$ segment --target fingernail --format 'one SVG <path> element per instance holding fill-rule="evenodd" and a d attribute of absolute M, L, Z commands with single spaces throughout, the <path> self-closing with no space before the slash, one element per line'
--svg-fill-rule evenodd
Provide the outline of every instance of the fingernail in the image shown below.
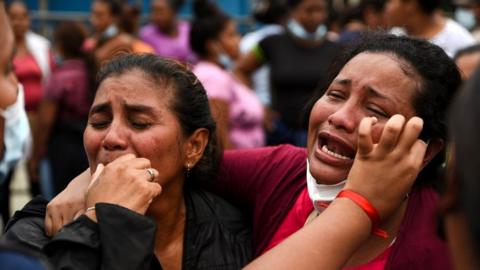
<path fill-rule="evenodd" d="M 378 121 L 379 120 L 375 117 L 371 117 L 372 121 L 372 125 L 376 124 Z"/>

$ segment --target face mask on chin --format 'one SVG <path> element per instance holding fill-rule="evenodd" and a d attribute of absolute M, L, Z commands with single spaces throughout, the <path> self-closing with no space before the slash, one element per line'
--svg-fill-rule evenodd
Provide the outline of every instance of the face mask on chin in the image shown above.
<path fill-rule="evenodd" d="M 317 41 L 325 37 L 327 30 L 326 25 L 322 24 L 318 26 L 315 32 L 311 33 L 305 30 L 303 26 L 295 20 L 294 19 L 290 19 L 287 24 L 287 28 L 291 34 L 300 39 L 311 41 Z"/>
<path fill-rule="evenodd" d="M 328 204 L 335 199 L 338 194 L 344 187 L 347 180 L 344 180 L 336 184 L 330 185 L 318 184 L 317 180 L 314 178 L 310 172 L 310 166 L 307 158 L 307 168 L 306 173 L 307 183 L 307 187 L 309 195 L 314 207 L 318 212 L 322 212 L 325 204 Z"/>
<path fill-rule="evenodd" d="M 233 69 L 234 64 L 234 60 L 226 53 L 225 52 L 223 48 L 220 44 L 217 44 L 217 52 L 218 50 L 217 59 L 217 63 L 219 63 L 224 69 L 229 70 Z"/>

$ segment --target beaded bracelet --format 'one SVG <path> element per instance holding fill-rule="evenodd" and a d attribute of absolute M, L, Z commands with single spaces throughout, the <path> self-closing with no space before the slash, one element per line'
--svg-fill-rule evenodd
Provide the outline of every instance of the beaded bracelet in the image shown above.
<path fill-rule="evenodd" d="M 351 200 L 361 208 L 367 215 L 371 221 L 372 225 L 372 233 L 377 236 L 384 238 L 388 238 L 388 234 L 386 231 L 379 228 L 379 224 L 380 220 L 378 212 L 375 208 L 366 198 L 359 194 L 351 190 L 342 190 L 337 196 L 337 198 L 347 198 Z"/>

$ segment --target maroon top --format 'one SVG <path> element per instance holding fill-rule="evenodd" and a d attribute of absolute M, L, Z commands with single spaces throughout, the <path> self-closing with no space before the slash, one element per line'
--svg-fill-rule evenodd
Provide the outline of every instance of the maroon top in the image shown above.
<path fill-rule="evenodd" d="M 59 106 L 59 110 L 57 114 L 60 120 L 68 121 L 73 120 L 86 120 L 90 106 L 90 102 L 88 94 L 89 89 L 87 68 L 82 60 L 65 60 L 52 74 L 48 79 L 45 86 L 44 93 L 45 99 L 56 102 Z"/>
<path fill-rule="evenodd" d="M 241 207 L 250 211 L 252 215 L 254 256 L 259 256 L 267 247 L 273 236 L 294 204 L 300 193 L 306 186 L 306 162 L 307 154 L 305 149 L 286 145 L 248 150 L 226 151 L 221 164 L 218 181 L 215 186 L 216 191 Z M 386 269 L 451 269 L 449 253 L 445 243 L 437 237 L 435 213 L 438 196 L 431 188 L 421 188 L 411 192 L 405 216 L 387 262 Z"/>

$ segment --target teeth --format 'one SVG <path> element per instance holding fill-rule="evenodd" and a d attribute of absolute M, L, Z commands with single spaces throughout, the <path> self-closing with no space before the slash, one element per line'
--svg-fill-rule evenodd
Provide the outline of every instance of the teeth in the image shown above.
<path fill-rule="evenodd" d="M 326 145 L 322 145 L 324 146 L 320 149 L 324 152 L 328 154 L 337 158 L 343 159 L 346 160 L 350 160 L 350 158 L 334 152 L 328 149 Z"/>

